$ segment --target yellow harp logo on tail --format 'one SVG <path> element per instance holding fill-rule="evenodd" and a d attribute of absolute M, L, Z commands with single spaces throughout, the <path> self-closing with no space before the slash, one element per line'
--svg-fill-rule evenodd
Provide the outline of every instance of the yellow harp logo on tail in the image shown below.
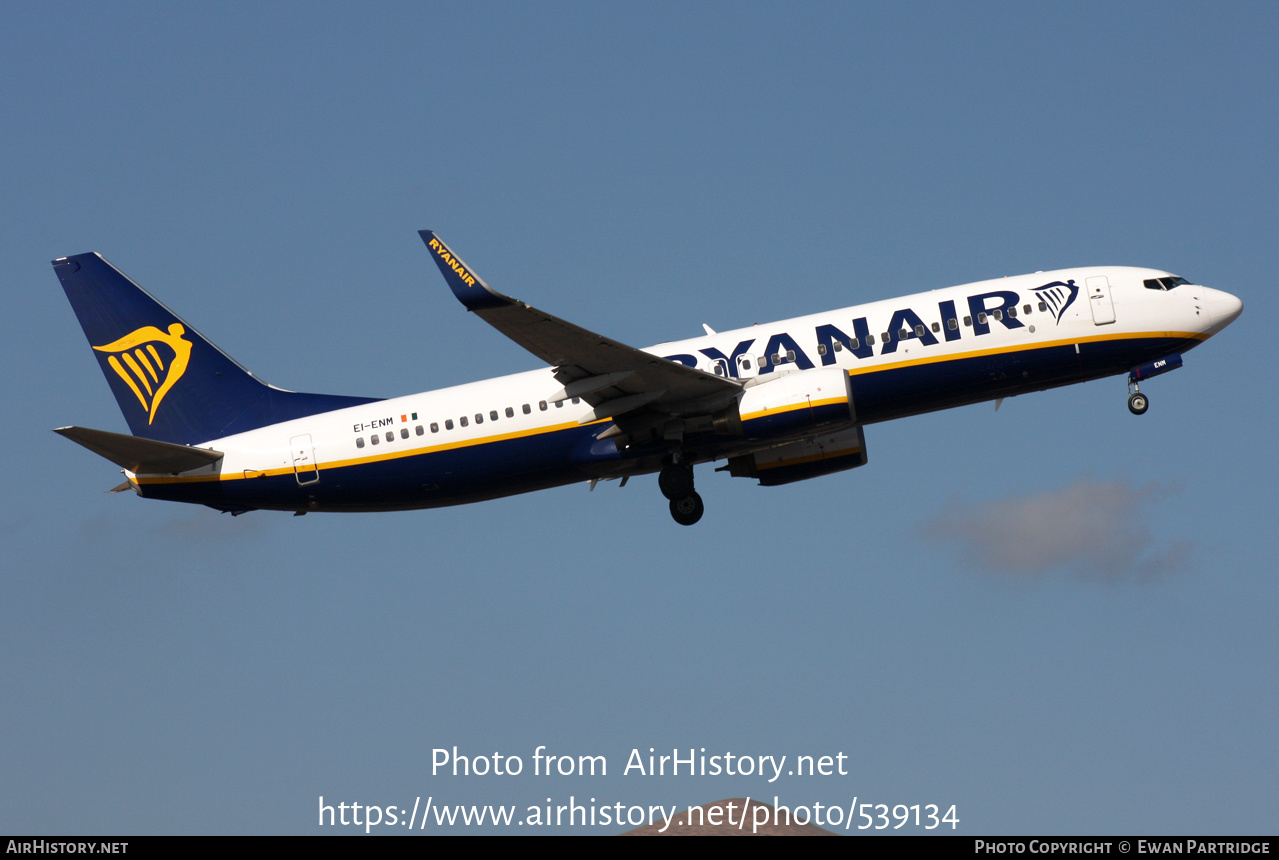
<path fill-rule="evenodd" d="M 165 395 L 182 376 L 187 368 L 193 343 L 180 337 L 186 332 L 182 324 L 175 323 L 169 326 L 167 334 L 154 326 L 144 326 L 109 344 L 92 347 L 97 351 L 109 353 L 108 364 L 133 392 L 148 415 L 148 424 L 152 423 L 157 409 Z"/>

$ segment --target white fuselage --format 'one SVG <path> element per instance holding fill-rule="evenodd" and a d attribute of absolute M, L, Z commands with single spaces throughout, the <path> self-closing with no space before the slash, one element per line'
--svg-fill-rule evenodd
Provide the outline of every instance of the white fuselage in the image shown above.
<path fill-rule="evenodd" d="M 706 440 L 697 446 L 699 462 L 766 449 L 800 437 L 792 427 L 776 437 L 751 432 L 752 420 L 767 413 L 766 388 L 781 377 L 836 367 L 848 374 L 857 425 L 1125 372 L 1140 363 L 1189 349 L 1232 321 L 1242 306 L 1232 295 L 1188 283 L 1169 290 L 1147 288 L 1147 280 L 1170 277 L 1166 271 L 1121 267 L 1096 267 L 1045 272 L 969 284 L 651 346 L 644 351 L 744 383 L 739 404 L 745 433 Z M 202 445 L 226 453 L 221 463 L 177 476 L 128 475 L 142 495 L 179 498 L 180 488 L 219 483 L 226 505 L 304 510 L 412 508 L 464 502 L 580 480 L 655 471 L 652 450 L 618 449 L 616 456 L 578 455 L 612 422 L 591 417 L 592 406 L 583 400 L 548 401 L 563 386 L 547 368 L 327 412 L 208 441 Z M 269 491 L 256 498 L 255 484 Z"/>

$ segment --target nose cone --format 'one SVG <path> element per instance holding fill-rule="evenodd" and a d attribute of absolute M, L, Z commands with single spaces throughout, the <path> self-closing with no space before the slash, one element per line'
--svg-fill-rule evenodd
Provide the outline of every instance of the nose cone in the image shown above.
<path fill-rule="evenodd" d="M 1216 333 L 1231 323 L 1241 314 L 1243 307 L 1242 301 L 1235 296 L 1226 292 L 1205 287 L 1204 299 L 1209 313 L 1211 326 L 1210 333 Z"/>

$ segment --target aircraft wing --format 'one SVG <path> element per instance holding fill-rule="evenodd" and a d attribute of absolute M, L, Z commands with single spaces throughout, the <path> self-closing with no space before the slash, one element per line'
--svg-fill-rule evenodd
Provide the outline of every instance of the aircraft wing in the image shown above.
<path fill-rule="evenodd" d="M 509 338 L 555 368 L 555 377 L 566 386 L 559 394 L 581 397 L 597 408 L 595 418 L 614 416 L 644 408 L 675 414 L 707 414 L 725 408 L 742 388 L 740 383 L 655 356 L 580 327 L 493 290 L 446 246 L 433 231 L 418 231 L 454 294 L 465 306 Z"/>

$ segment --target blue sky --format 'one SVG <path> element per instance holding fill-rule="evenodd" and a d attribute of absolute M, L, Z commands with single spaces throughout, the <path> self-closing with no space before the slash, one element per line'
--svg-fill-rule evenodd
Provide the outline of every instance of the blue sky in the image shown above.
<path fill-rule="evenodd" d="M 1278 792 L 1274 377 L 1265 367 L 1277 236 L 1275 6 L 1264 4 L 270 4 L 260 7 L 8 3 L 0 13 L 0 255 L 9 287 L 3 337 L 10 486 L 0 512 L 6 571 L 0 582 L 0 831 L 47 833 L 319 833 L 316 802 L 546 804 L 544 799 L 682 805 L 744 795 L 795 804 L 956 804 L 962 833 L 1273 833 Z M 1150 413 L 1131 417 L 1120 378 L 869 427 L 865 469 L 775 489 L 705 470 L 698 482 L 709 512 L 695 529 L 673 526 L 653 479 L 559 490 L 452 509 L 381 515 L 240 517 L 104 493 L 120 479 L 114 467 L 48 431 L 66 424 L 126 429 L 47 261 L 97 250 L 264 379 L 295 390 L 393 396 L 537 367 L 536 360 L 457 306 L 414 232 L 432 227 L 496 288 L 636 346 L 992 277 L 1091 263 L 1158 266 L 1242 297 L 1244 316 L 1147 390 Z M 825 778 L 623 776 L 628 753 L 649 747 L 754 755 L 847 754 L 850 773 Z M 432 749 L 531 757 L 535 748 L 607 756 L 607 777 L 463 777 L 431 775 Z"/>

